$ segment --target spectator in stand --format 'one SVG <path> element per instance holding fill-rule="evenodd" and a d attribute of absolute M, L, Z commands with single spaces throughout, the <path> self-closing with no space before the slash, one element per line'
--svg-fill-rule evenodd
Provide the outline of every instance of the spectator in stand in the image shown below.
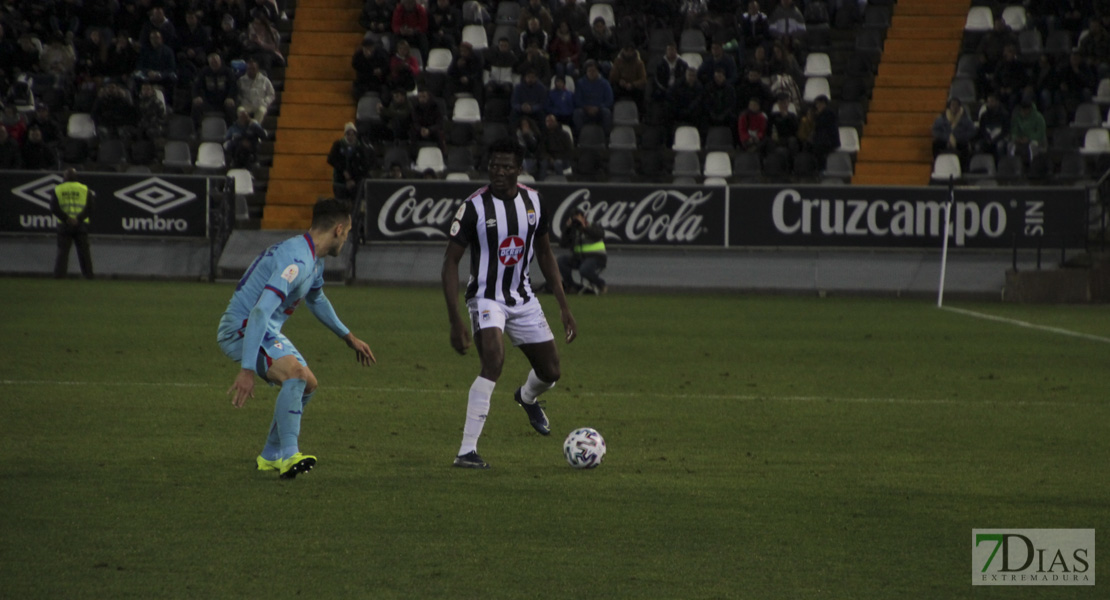
<path fill-rule="evenodd" d="M 594 19 L 590 32 L 583 46 L 583 58 L 587 60 L 593 60 L 597 65 L 601 74 L 607 78 L 609 74 L 613 59 L 618 52 L 618 45 L 616 37 L 611 29 L 603 18 L 599 17 Z"/>
<path fill-rule="evenodd" d="M 135 72 L 132 79 L 139 83 L 149 83 L 162 86 L 166 94 L 170 94 L 177 81 L 176 62 L 174 52 L 162 42 L 162 34 L 158 31 L 152 31 L 149 38 L 150 44 L 140 50 Z"/>
<path fill-rule="evenodd" d="M 223 112 L 226 123 L 234 120 L 236 109 L 236 79 L 232 70 L 223 63 L 219 54 L 211 53 L 208 57 L 208 66 L 199 72 L 192 88 L 192 117 L 195 123 L 199 126 L 206 112 Z"/>
<path fill-rule="evenodd" d="M 814 105 L 807 105 L 799 119 L 797 136 L 799 151 L 814 152 L 814 147 L 813 141 L 816 128 L 816 119 L 817 111 Z"/>
<path fill-rule="evenodd" d="M 723 68 L 717 68 L 710 83 L 704 87 L 704 108 L 705 114 L 704 127 L 724 126 L 731 129 L 736 126 L 738 116 L 736 110 L 738 105 L 735 87 L 727 82 Z"/>
<path fill-rule="evenodd" d="M 977 138 L 979 151 L 989 153 L 999 159 L 1008 153 L 1010 128 L 1010 113 L 1002 105 L 997 95 L 992 93 L 988 95 L 979 116 L 978 138 Z"/>
<path fill-rule="evenodd" d="M 139 120 L 138 136 L 152 141 L 161 139 L 164 134 L 167 111 L 164 101 L 155 91 L 153 85 L 149 83 L 143 83 L 140 89 L 138 112 Z"/>
<path fill-rule="evenodd" d="M 76 77 L 87 80 L 92 79 L 96 75 L 93 70 L 97 60 L 107 52 L 108 45 L 103 35 L 104 31 L 94 28 L 88 30 L 85 36 L 81 37 L 75 41 L 76 63 Z M 0 57 L 0 61 L 5 60 Z"/>
<path fill-rule="evenodd" d="M 820 168 L 824 169 L 828 154 L 840 147 L 838 116 L 830 107 L 828 97 L 824 95 L 819 95 L 814 102 L 815 111 L 812 144 L 813 152 L 818 159 Z"/>
<path fill-rule="evenodd" d="M 496 96 L 501 97 L 510 97 L 513 85 L 513 71 L 518 62 L 518 57 L 512 50 L 508 38 L 503 37 L 498 40 L 496 47 L 488 50 L 486 57 L 486 63 L 490 72 L 490 77 L 485 87 L 486 97 Z"/>
<path fill-rule="evenodd" d="M 275 65 L 280 67 L 285 65 L 284 55 L 280 51 L 280 34 L 263 12 L 256 9 L 248 29 L 244 49 L 244 56 L 256 59 L 259 63 L 260 67 L 268 71 Z"/>
<path fill-rule="evenodd" d="M 246 38 L 245 34 L 237 29 L 236 25 L 237 21 L 231 14 L 225 14 L 220 21 L 220 30 L 216 35 L 214 41 L 215 46 L 214 51 L 230 60 L 235 60 L 239 59 L 245 55 L 245 48 Z"/>
<path fill-rule="evenodd" d="M 328 164 L 333 167 L 333 192 L 336 198 L 345 199 L 354 198 L 357 193 L 357 187 L 363 178 L 368 176 L 372 167 L 371 158 L 366 149 L 358 139 L 358 133 L 354 124 L 349 122 L 345 125 L 343 138 L 334 142 L 327 158 Z"/>
<path fill-rule="evenodd" d="M 14 78 L 14 73 L 15 57 L 18 49 L 16 44 L 10 37 L 10 29 L 3 20 L 0 20 L 0 89 L 7 89 L 11 84 Z"/>
<path fill-rule="evenodd" d="M 18 169 L 22 168 L 22 154 L 20 145 L 10 136 L 7 127 L 0 127 L 0 169 Z"/>
<path fill-rule="evenodd" d="M 521 118 L 515 128 L 515 136 L 517 141 L 525 151 L 522 160 L 522 171 L 536 177 L 540 148 L 540 139 L 535 123 L 529 118 Z"/>
<path fill-rule="evenodd" d="M 186 25 L 179 33 L 179 45 L 176 59 L 179 70 L 179 79 L 184 86 L 191 86 L 196 73 L 200 71 L 206 63 L 206 57 L 213 49 L 210 29 L 199 21 L 201 16 L 200 11 L 187 11 L 185 18 Z"/>
<path fill-rule="evenodd" d="M 275 89 L 267 75 L 261 71 L 258 61 L 254 57 L 247 60 L 247 72 L 238 79 L 238 103 L 241 108 L 246 108 L 251 118 L 260 122 L 264 119 L 270 106 L 274 101 L 276 97 Z"/>
<path fill-rule="evenodd" d="M 652 90 L 652 98 L 657 101 L 665 100 L 671 87 L 685 78 L 685 72 L 689 67 L 685 60 L 678 55 L 677 48 L 674 42 L 666 45 L 664 55 L 657 65 L 654 76 Z"/>
<path fill-rule="evenodd" d="M 262 14 L 269 23 L 273 23 L 280 19 L 281 12 L 277 4 L 276 0 L 254 0 L 253 5 L 250 10 L 251 14 Z"/>
<path fill-rule="evenodd" d="M 1079 42 L 1079 52 L 1089 65 L 1095 69 L 1099 79 L 1110 77 L 1110 34 L 1107 30 L 1106 23 L 1097 16 L 1093 16 L 1090 21 L 1087 33 Z M 1104 14 L 1103 19 L 1108 18 Z"/>
<path fill-rule="evenodd" d="M 767 15 L 760 11 L 760 3 L 753 0 L 747 4 L 747 11 L 742 14 L 737 25 L 743 45 L 749 53 L 757 47 L 769 44 L 772 39 Z"/>
<path fill-rule="evenodd" d="M 258 150 L 267 133 L 257 120 L 251 119 L 249 110 L 242 106 L 237 108 L 237 117 L 225 133 L 224 150 L 231 168 L 251 168 L 256 166 Z"/>
<path fill-rule="evenodd" d="M 584 123 L 600 123 L 607 134 L 612 128 L 612 109 L 614 102 L 613 90 L 609 82 L 601 76 L 597 63 L 593 61 L 587 61 L 585 65 L 586 76 L 578 80 L 575 91 L 575 110 L 573 116 L 575 134 L 579 134 Z"/>
<path fill-rule="evenodd" d="M 995 19 L 993 29 L 982 36 L 976 49 L 980 61 L 981 83 L 986 83 L 988 79 L 987 75 L 993 73 L 1002 59 L 1004 50 L 1008 46 L 1017 46 L 1018 42 L 1017 36 L 1009 27 L 1003 19 Z"/>
<path fill-rule="evenodd" d="M 532 40 L 528 45 L 523 57 L 517 65 L 515 69 L 516 73 L 522 76 L 527 70 L 531 70 L 535 71 L 539 80 L 545 82 L 549 80 L 551 75 L 550 63 L 545 52 L 542 51 L 536 43 Z"/>
<path fill-rule="evenodd" d="M 566 22 L 573 34 L 580 37 L 584 37 L 589 34 L 590 26 L 588 16 L 588 12 L 585 6 L 585 2 L 580 3 L 576 0 L 564 0 L 563 4 L 559 5 L 555 10 L 553 16 L 555 23 Z"/>
<path fill-rule="evenodd" d="M 757 99 L 761 106 L 770 106 L 775 97 L 768 86 L 764 83 L 758 71 L 751 69 L 746 72 L 746 76 L 736 88 L 738 101 L 745 106 L 753 99 Z"/>
<path fill-rule="evenodd" d="M 700 81 L 694 69 L 686 69 L 685 78 L 672 86 L 669 92 L 667 101 L 672 123 L 676 126 L 686 124 L 701 128 L 703 124 L 704 110 L 704 87 Z"/>
<path fill-rule="evenodd" d="M 51 35 L 40 56 L 39 68 L 43 72 L 54 75 L 64 81 L 72 81 L 76 63 L 76 52 L 71 42 L 67 40 L 66 36 L 60 33 L 56 33 Z"/>
<path fill-rule="evenodd" d="M 163 6 L 154 5 L 149 10 L 149 18 L 144 24 L 139 37 L 143 46 L 151 45 L 150 32 L 157 31 L 162 35 L 162 42 L 172 50 L 177 48 L 178 42 L 176 29 L 173 23 L 166 17 Z"/>
<path fill-rule="evenodd" d="M 779 94 L 769 116 L 769 140 L 768 145 L 773 148 L 786 148 L 793 155 L 798 153 L 800 147 L 797 137 L 799 126 L 799 118 L 788 94 Z"/>
<path fill-rule="evenodd" d="M 97 93 L 97 98 L 92 108 L 91 115 L 96 124 L 97 134 L 101 139 L 122 138 L 128 139 L 132 137 L 134 127 L 138 120 L 138 112 L 131 94 L 128 90 L 121 85 L 113 83 L 109 83 L 100 87 Z"/>
<path fill-rule="evenodd" d="M 538 18 L 533 17 L 527 21 L 527 26 L 519 33 L 518 46 L 519 51 L 523 53 L 527 51 L 530 45 L 534 44 L 544 52 L 546 57 L 546 50 L 549 45 L 549 37 L 548 32 L 543 29 Z"/>
<path fill-rule="evenodd" d="M 768 20 L 770 33 L 775 38 L 786 36 L 800 36 L 806 32 L 806 26 L 804 16 L 792 0 L 780 0 L 780 4 L 771 14 Z"/>
<path fill-rule="evenodd" d="M 1041 153 L 1047 148 L 1046 124 L 1044 119 L 1033 102 L 1028 99 L 1024 99 L 1011 115 L 1010 144 L 1010 154 L 1021 158 L 1022 162 L 1028 167 L 1034 155 Z"/>
<path fill-rule="evenodd" d="M 0 126 L 7 130 L 9 136 L 15 140 L 16 144 L 21 146 L 25 137 L 28 126 L 28 122 L 24 115 L 16 110 L 16 106 L 12 103 L 3 105 L 2 116 L 0 116 Z"/>
<path fill-rule="evenodd" d="M 555 76 L 559 77 L 566 76 L 574 78 L 578 77 L 578 63 L 581 52 L 581 46 L 578 35 L 573 32 L 569 24 L 565 21 L 560 21 L 555 34 L 548 46 L 548 54 L 554 66 Z"/>
<path fill-rule="evenodd" d="M 753 99 L 749 101 L 747 110 L 740 116 L 737 122 L 737 131 L 740 142 L 740 147 L 747 152 L 760 153 L 764 151 L 767 139 L 768 129 L 768 118 L 763 112 L 758 100 Z"/>
<path fill-rule="evenodd" d="M 213 31 L 221 30 L 225 21 L 231 16 L 232 27 L 241 34 L 250 20 L 250 11 L 245 0 L 215 0 L 214 4 L 209 12 Z M 228 56 L 229 60 L 237 57 Z"/>
<path fill-rule="evenodd" d="M 45 143 L 53 147 L 60 143 L 63 137 L 64 131 L 60 122 L 52 113 L 49 105 L 44 102 L 38 102 L 34 114 L 29 117 L 28 122 L 28 126 L 35 126 L 39 128 Z"/>
<path fill-rule="evenodd" d="M 970 145 L 977 132 L 975 126 L 967 112 L 958 98 L 951 98 L 946 109 L 935 120 L 932 126 L 933 144 L 933 154 L 934 160 L 940 153 L 955 153 L 959 157 L 961 165 L 966 169 L 970 153 Z"/>
<path fill-rule="evenodd" d="M 356 103 L 364 95 L 370 92 L 381 94 L 387 89 L 387 81 L 390 70 L 390 58 L 373 37 L 367 35 L 363 40 L 359 48 L 354 54 L 351 61 L 351 65 L 356 74 L 353 86 L 353 96 Z"/>
<path fill-rule="evenodd" d="M 539 123 L 545 117 L 545 104 L 549 96 L 548 89 L 544 84 L 539 82 L 536 72 L 532 70 L 527 70 L 521 82 L 514 86 L 511 98 L 510 126 L 515 129 L 522 118 L 528 118 Z"/>
<path fill-rule="evenodd" d="M 627 42 L 613 62 L 609 77 L 610 83 L 613 89 L 614 99 L 632 99 L 642 111 L 643 110 L 647 83 L 647 74 L 646 67 L 638 52 L 631 42 Z"/>
<path fill-rule="evenodd" d="M 1078 106 L 1083 103 L 1091 100 L 1098 86 L 1098 76 L 1094 67 L 1089 63 L 1085 61 L 1079 52 L 1072 52 L 1067 63 L 1063 65 L 1058 74 L 1058 86 L 1053 95 L 1053 104 L 1062 104 L 1066 107 L 1069 118 L 1073 116 Z"/>
<path fill-rule="evenodd" d="M 422 59 L 426 62 L 429 48 L 429 41 L 428 37 L 429 25 L 427 12 L 425 8 L 415 0 L 401 0 L 394 11 L 392 21 L 392 31 L 395 36 L 406 41 L 411 45 L 415 45 L 419 49 Z"/>
<path fill-rule="evenodd" d="M 409 43 L 402 39 L 395 42 L 395 52 L 390 60 L 390 67 L 388 83 L 391 88 L 396 89 L 411 90 L 416 87 L 416 79 L 420 72 L 420 63 L 412 53 Z"/>
<path fill-rule="evenodd" d="M 545 32 L 552 32 L 554 20 L 550 11 L 543 0 L 528 0 L 524 5 L 520 13 L 517 24 L 517 29 L 521 31 L 528 29 L 530 20 L 534 18 L 538 20 L 541 29 Z M 521 46 L 521 50 L 525 50 L 526 46 Z M 542 47 L 546 47 L 545 43 Z"/>
<path fill-rule="evenodd" d="M 32 125 L 28 130 L 27 138 L 22 149 L 22 164 L 21 168 L 29 170 L 56 170 L 59 166 L 58 157 L 56 151 L 44 142 L 42 133 L 39 127 Z"/>
<path fill-rule="evenodd" d="M 784 39 L 776 41 L 772 46 L 771 55 L 769 60 L 770 74 L 788 75 L 796 82 L 805 80 L 804 70 L 793 53 L 789 51 L 786 45 L 789 40 Z"/>
<path fill-rule="evenodd" d="M 37 38 L 28 33 L 23 33 L 18 40 L 18 46 L 15 54 L 12 58 L 12 78 L 14 80 L 19 75 L 26 73 L 31 73 L 37 70 L 41 54 L 41 44 L 36 42 Z"/>
<path fill-rule="evenodd" d="M 481 103 L 482 99 L 484 62 L 481 54 L 475 52 L 471 43 L 464 42 L 460 44 L 458 53 L 453 59 L 447 73 L 447 82 L 445 87 L 446 95 L 450 100 L 460 93 L 469 93 Z"/>
<path fill-rule="evenodd" d="M 679 10 L 682 21 L 682 25 L 681 29 L 696 29 L 708 35 L 709 31 L 708 12 L 708 8 L 706 0 L 683 0 L 680 4 Z"/>
<path fill-rule="evenodd" d="M 544 110 L 547 115 L 555 117 L 560 124 L 570 125 L 573 123 L 574 103 L 574 94 L 566 88 L 566 78 L 557 76 L 554 79 L 554 87 L 548 91 L 546 100 L 544 106 Z"/>
<path fill-rule="evenodd" d="M 450 0 L 435 0 L 435 5 L 429 9 L 429 15 L 430 47 L 439 48 L 455 49 L 461 39 L 462 23 L 462 15 L 459 9 L 451 4 Z"/>
<path fill-rule="evenodd" d="M 539 153 L 540 158 L 538 170 L 538 176 L 541 181 L 546 179 L 548 173 L 563 174 L 570 165 L 574 152 L 574 144 L 570 135 L 552 113 L 545 117 L 545 125 Z"/>
<path fill-rule="evenodd" d="M 379 104 L 379 111 L 383 125 L 387 129 L 379 133 L 379 137 L 400 141 L 406 139 L 411 125 L 412 107 L 407 99 L 405 89 L 393 89 L 388 104 Z"/>
<path fill-rule="evenodd" d="M 397 6 L 391 0 L 366 0 L 358 21 L 367 32 L 367 36 L 380 44 L 382 37 L 392 33 L 393 15 Z"/>
<path fill-rule="evenodd" d="M 1019 58 L 1017 47 L 1013 45 L 1007 45 L 1003 52 L 1003 58 L 992 75 L 992 91 L 998 94 L 1004 104 L 1011 109 L 1021 101 L 1026 87 L 1030 82 L 1030 77 L 1025 65 Z"/>
<path fill-rule="evenodd" d="M 708 85 L 712 80 L 714 76 L 714 72 L 719 68 L 724 70 L 726 81 L 729 85 L 735 85 L 738 78 L 738 72 L 736 63 L 732 57 L 725 53 L 722 42 L 714 41 L 711 46 L 711 51 L 709 56 L 704 59 L 702 64 L 698 70 L 698 76 L 704 85 Z"/>
<path fill-rule="evenodd" d="M 416 102 L 412 106 L 410 131 L 409 135 L 410 145 L 410 154 L 415 158 L 420 145 L 432 144 L 444 151 L 446 117 L 443 113 L 438 102 L 433 100 L 430 93 L 426 88 L 418 91 Z"/>

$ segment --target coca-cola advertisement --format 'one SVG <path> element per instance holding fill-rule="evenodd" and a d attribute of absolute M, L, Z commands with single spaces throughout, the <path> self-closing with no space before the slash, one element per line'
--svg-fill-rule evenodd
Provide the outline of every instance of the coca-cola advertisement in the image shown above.
<path fill-rule="evenodd" d="M 662 186 L 595 184 L 537 184 L 532 186 L 542 194 L 543 208 L 551 224 L 553 242 L 561 239 L 564 222 L 577 210 L 583 211 L 590 222 L 605 229 L 607 243 L 625 245 L 725 246 L 725 188 L 701 186 Z M 371 241 L 433 241 L 446 240 L 451 221 L 459 205 L 485 184 L 477 182 L 395 181 L 367 181 L 364 190 L 367 200 L 366 237 Z"/>
<path fill-rule="evenodd" d="M 950 197 L 947 187 L 795 186 L 748 186 L 730 188 L 730 241 L 732 246 L 794 246 L 940 248 L 944 234 L 945 209 Z M 951 198 L 950 245 L 959 248 L 1064 247 L 1081 247 L 1085 242 L 1087 193 L 1083 188 L 997 188 L 956 188 Z"/>

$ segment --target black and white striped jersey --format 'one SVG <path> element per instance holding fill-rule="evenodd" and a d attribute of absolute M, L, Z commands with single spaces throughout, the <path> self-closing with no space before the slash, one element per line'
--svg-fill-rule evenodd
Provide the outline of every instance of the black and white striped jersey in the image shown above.
<path fill-rule="evenodd" d="M 549 233 L 548 219 L 541 209 L 540 192 L 518 183 L 516 197 L 511 201 L 504 201 L 494 197 L 488 186 L 482 187 L 464 201 L 456 213 L 450 229 L 450 240 L 469 248 L 471 268 L 465 296 L 468 300 L 475 297 L 495 300 L 510 306 L 520 305 L 534 298 L 529 275 L 529 268 L 534 255 L 533 243 L 536 236 Z"/>

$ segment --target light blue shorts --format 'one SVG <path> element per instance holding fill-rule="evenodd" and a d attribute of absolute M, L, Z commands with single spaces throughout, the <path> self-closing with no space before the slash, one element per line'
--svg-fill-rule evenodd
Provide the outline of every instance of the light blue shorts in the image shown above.
<path fill-rule="evenodd" d="M 256 361 L 255 368 L 256 373 L 265 380 L 270 366 L 279 359 L 289 355 L 294 356 L 301 365 L 307 366 L 306 361 L 291 341 L 284 334 L 267 331 L 264 335 L 263 341 Z M 226 331 L 221 328 L 218 337 L 218 343 L 222 351 L 230 358 L 237 363 L 241 363 L 243 348 L 242 329 Z"/>

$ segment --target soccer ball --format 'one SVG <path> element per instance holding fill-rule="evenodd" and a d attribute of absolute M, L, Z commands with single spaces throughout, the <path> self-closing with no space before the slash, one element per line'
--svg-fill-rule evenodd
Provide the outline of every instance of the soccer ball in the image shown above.
<path fill-rule="evenodd" d="M 564 443 L 564 454 L 567 461 L 572 467 L 579 469 L 587 469 L 596 467 L 600 464 L 606 452 L 606 444 L 601 435 L 595 430 L 591 428 L 579 428 L 569 434 Z"/>

